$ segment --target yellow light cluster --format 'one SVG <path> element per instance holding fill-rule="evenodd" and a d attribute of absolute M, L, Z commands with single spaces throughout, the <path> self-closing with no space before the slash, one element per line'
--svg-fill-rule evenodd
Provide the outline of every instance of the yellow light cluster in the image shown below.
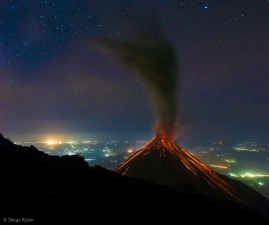
<path fill-rule="evenodd" d="M 227 169 L 229 167 L 217 165 L 210 165 L 211 167 L 215 167 L 225 169 Z"/>
<path fill-rule="evenodd" d="M 229 163 L 236 163 L 236 161 L 232 159 L 231 160 L 229 159 L 224 160 Z"/>

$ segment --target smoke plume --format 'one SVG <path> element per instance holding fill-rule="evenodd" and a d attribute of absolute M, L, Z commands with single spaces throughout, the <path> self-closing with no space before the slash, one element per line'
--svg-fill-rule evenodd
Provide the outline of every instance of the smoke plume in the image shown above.
<path fill-rule="evenodd" d="M 139 77 L 143 82 L 146 87 L 151 94 L 154 102 L 156 117 L 155 132 L 157 137 L 173 138 L 175 134 L 175 126 L 177 118 L 178 101 L 177 98 L 177 91 L 179 87 L 177 54 L 172 45 L 162 33 L 163 33 L 159 25 L 155 22 L 146 18 L 133 18 L 126 22 L 126 26 L 119 38 L 113 38 L 99 37 L 95 41 L 97 47 L 108 54 L 117 62 L 126 67 L 135 69 Z"/>

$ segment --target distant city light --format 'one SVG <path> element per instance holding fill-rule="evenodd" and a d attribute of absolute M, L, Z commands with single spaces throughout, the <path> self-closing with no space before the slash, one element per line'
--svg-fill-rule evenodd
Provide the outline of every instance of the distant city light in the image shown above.
<path fill-rule="evenodd" d="M 232 177 L 237 177 L 239 176 L 234 173 L 227 173 Z"/>
<path fill-rule="evenodd" d="M 47 144 L 50 145 L 54 145 L 55 143 L 55 141 L 52 141 L 51 140 L 47 141 Z"/>
<path fill-rule="evenodd" d="M 243 177 L 241 178 L 248 177 L 252 178 L 255 177 L 269 177 L 269 174 L 260 174 L 246 173 L 242 174 L 228 173 L 230 176 L 235 177 Z"/>
<path fill-rule="evenodd" d="M 60 141 L 57 142 L 52 140 L 48 140 L 46 143 L 49 145 L 62 144 L 64 143 Z"/>
<path fill-rule="evenodd" d="M 227 169 L 229 167 L 217 165 L 210 165 L 208 166 L 215 167 L 225 169 Z"/>

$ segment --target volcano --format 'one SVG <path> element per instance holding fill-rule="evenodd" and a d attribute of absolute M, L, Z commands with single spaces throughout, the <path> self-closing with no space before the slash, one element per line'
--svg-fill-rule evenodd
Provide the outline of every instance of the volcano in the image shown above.
<path fill-rule="evenodd" d="M 262 210 L 266 211 L 268 206 L 269 200 L 265 197 L 248 186 L 239 181 L 230 178 L 224 175 L 218 173 L 196 158 L 175 142 L 165 138 L 160 137 L 156 137 L 151 140 L 143 147 L 120 164 L 114 171 L 125 176 L 133 177 L 159 184 L 169 186 L 174 188 L 182 193 L 195 193 L 203 196 L 218 204 L 226 204 L 239 205 L 253 208 L 257 211 Z"/>
<path fill-rule="evenodd" d="M 119 165 L 114 171 L 116 173 L 154 183 L 171 187 L 184 194 L 184 193 L 201 195 L 209 199 L 213 202 L 224 204 L 229 203 L 252 206 L 255 205 L 255 210 L 260 212 L 267 208 L 269 200 L 243 183 L 229 178 L 216 172 L 189 153 L 175 142 L 174 142 L 176 134 L 180 132 L 178 125 L 185 122 L 180 102 L 178 98 L 178 92 L 181 88 L 179 62 L 177 52 L 173 45 L 164 34 L 160 23 L 147 16 L 148 12 L 144 15 L 132 15 L 128 20 L 124 20 L 132 32 L 128 34 L 124 31 L 124 35 L 119 38 L 101 37 L 94 41 L 96 47 L 99 51 L 104 52 L 122 67 L 132 68 L 141 80 L 151 95 L 154 109 L 155 119 L 155 137 L 142 148 Z"/>

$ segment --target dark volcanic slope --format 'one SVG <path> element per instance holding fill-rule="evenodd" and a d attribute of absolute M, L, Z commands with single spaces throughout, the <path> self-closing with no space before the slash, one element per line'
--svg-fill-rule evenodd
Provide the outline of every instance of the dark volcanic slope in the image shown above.
<path fill-rule="evenodd" d="M 193 156 L 180 146 L 163 138 L 154 138 L 140 150 L 131 156 L 115 169 L 114 171 L 123 175 L 137 178 L 156 183 L 169 186 L 188 193 L 197 193 L 213 199 L 222 199 L 226 201 L 231 201 L 235 203 L 241 203 L 256 208 L 256 212 L 262 210 L 268 206 L 269 200 L 258 192 L 241 182 L 219 174 L 215 171 Z M 266 215 L 266 210 L 264 212 Z"/>
<path fill-rule="evenodd" d="M 129 220 L 135 223 L 158 223 L 171 224 L 175 221 L 187 220 L 191 223 L 206 222 L 206 224 L 215 224 L 217 218 L 223 222 L 254 222 L 258 224 L 269 224 L 269 220 L 258 214 L 235 207 L 229 208 L 220 206 L 212 203 L 202 196 L 195 193 L 181 193 L 170 187 L 147 182 L 142 180 L 121 175 L 105 169 L 100 166 L 90 167 L 81 156 L 50 156 L 39 151 L 32 146 L 28 147 L 17 146 L 0 134 L 0 174 L 1 180 L 0 197 L 1 201 L 0 224 L 8 224 L 12 222 L 3 222 L 3 218 L 23 220 L 21 218 L 29 218 L 34 220 L 34 224 L 83 224 L 116 222 L 120 224 Z"/>

